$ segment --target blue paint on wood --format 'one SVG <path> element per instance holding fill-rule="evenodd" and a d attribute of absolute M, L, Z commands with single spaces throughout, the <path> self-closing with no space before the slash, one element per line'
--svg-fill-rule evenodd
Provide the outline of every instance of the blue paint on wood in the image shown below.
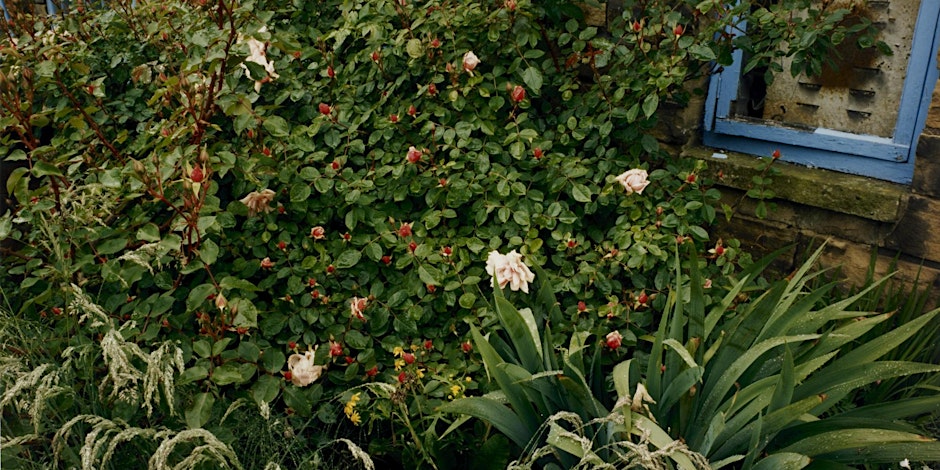
<path fill-rule="evenodd" d="M 770 155 L 776 148 L 784 152 L 786 161 L 908 184 L 912 181 L 916 142 L 924 127 L 933 89 L 940 77 L 936 63 L 937 52 L 940 47 L 940 0 L 922 0 L 915 28 L 905 83 L 901 95 L 894 136 L 890 138 L 841 132 L 829 129 L 799 129 L 769 124 L 765 121 L 755 120 L 731 119 L 731 103 L 736 100 L 740 81 L 743 55 L 740 50 L 735 52 L 733 64 L 711 78 L 705 109 L 703 142 L 707 145 L 723 149 L 763 156 Z"/>

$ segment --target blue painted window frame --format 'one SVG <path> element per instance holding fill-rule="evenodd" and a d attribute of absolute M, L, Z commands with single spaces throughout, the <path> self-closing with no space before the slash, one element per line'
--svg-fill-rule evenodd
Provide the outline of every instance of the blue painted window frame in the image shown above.
<path fill-rule="evenodd" d="M 913 177 L 915 152 L 917 140 L 924 126 L 933 91 L 938 79 L 937 54 L 940 43 L 940 0 L 922 0 L 915 27 L 905 81 L 900 100 L 898 118 L 891 138 L 857 134 L 822 128 L 807 130 L 764 124 L 757 120 L 732 119 L 731 104 L 737 97 L 744 52 L 737 50 L 733 55 L 734 63 L 713 76 L 709 84 L 704 120 L 703 142 L 706 146 L 760 156 L 768 156 L 775 150 L 780 150 L 784 161 L 910 185 Z"/>

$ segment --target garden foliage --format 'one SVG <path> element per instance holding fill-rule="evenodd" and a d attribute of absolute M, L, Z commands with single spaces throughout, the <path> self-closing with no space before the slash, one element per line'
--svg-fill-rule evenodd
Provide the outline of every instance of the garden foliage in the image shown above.
<path fill-rule="evenodd" d="M 539 273 L 535 280 L 558 298 L 545 350 L 616 331 L 627 348 L 655 330 L 676 276 L 670 261 L 677 239 L 711 254 L 703 273 L 718 287 L 746 259 L 733 240 L 715 240 L 708 232 L 720 193 L 698 175 L 703 164 L 666 155 L 651 134 L 661 110 L 683 104 L 696 90 L 686 82 L 729 60 L 734 46 L 780 51 L 781 32 L 768 23 L 766 37 L 737 38 L 730 28 L 739 15 L 784 15 L 782 11 L 713 2 L 633 2 L 603 30 L 579 22 L 571 5 L 558 3 L 361 1 L 114 2 L 101 9 L 76 8 L 53 18 L 32 16 L 10 4 L 11 19 L 0 26 L 0 147 L 10 204 L 0 216 L 4 326 L 4 465 L 59 462 L 96 469 L 118 460 L 156 467 L 213 461 L 234 467 L 297 466 L 337 447 L 371 466 L 370 455 L 401 465 L 458 466 L 485 434 L 491 463 L 509 459 L 510 444 L 480 424 L 438 412 L 439 405 L 486 387 L 478 335 L 501 327 L 486 263 L 492 251 L 516 254 Z M 265 440 L 254 455 L 236 455 L 252 438 L 230 420 L 258 423 L 242 411 L 245 406 L 261 414 L 265 429 L 283 429 L 284 441 Z M 831 40 L 809 35 L 786 53 L 811 58 Z M 849 12 L 837 9 L 817 16 L 821 22 Z"/>

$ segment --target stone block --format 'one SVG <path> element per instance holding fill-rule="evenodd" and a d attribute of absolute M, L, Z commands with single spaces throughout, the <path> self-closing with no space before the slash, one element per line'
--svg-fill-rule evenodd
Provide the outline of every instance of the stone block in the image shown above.
<path fill-rule="evenodd" d="M 940 200 L 935 199 L 921 195 L 910 195 L 901 217 L 893 231 L 886 239 L 885 246 L 916 258 L 940 263 Z"/>
<path fill-rule="evenodd" d="M 940 197 L 940 135 L 932 135 L 922 134 L 917 145 L 915 161 L 915 166 L 912 184 L 912 188 L 915 192 L 935 197 Z"/>

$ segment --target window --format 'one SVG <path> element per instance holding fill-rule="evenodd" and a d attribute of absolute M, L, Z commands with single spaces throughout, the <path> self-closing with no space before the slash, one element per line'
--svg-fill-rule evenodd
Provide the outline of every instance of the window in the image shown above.
<path fill-rule="evenodd" d="M 938 76 L 936 60 L 939 36 L 940 7 L 937 0 L 869 0 L 864 12 L 882 32 L 882 39 L 893 49 L 893 56 L 884 56 L 873 52 L 836 51 L 842 62 L 838 69 L 825 69 L 819 77 L 793 76 L 786 72 L 778 74 L 770 86 L 766 85 L 759 70 L 742 75 L 743 52 L 735 51 L 734 63 L 711 79 L 706 106 L 703 141 L 707 146 L 764 156 L 779 148 L 785 161 L 902 183 L 910 183 L 913 175 L 915 147 Z"/>

